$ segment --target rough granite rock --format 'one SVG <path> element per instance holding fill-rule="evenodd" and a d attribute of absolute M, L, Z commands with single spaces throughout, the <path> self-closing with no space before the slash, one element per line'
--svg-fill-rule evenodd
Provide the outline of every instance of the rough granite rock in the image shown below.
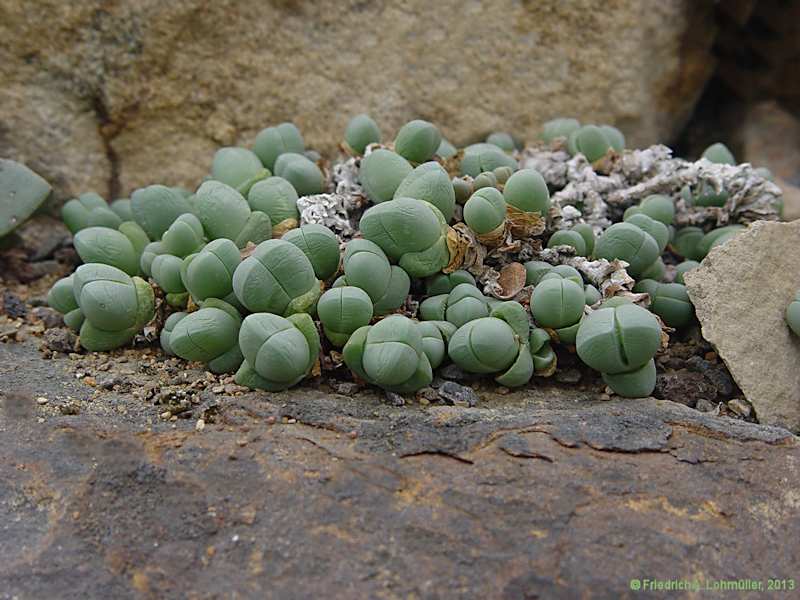
<path fill-rule="evenodd" d="M 446 136 L 459 144 L 473 141 L 500 127 L 526 137 L 537 133 L 543 120 L 563 115 L 620 126 L 634 146 L 669 140 L 686 121 L 715 63 L 709 51 L 716 31 L 712 2 L 619 0 L 598 6 L 589 0 L 561 1 L 435 2 L 313 2 L 279 1 L 258 4 L 257 11 L 250 2 L 156 1 L 21 2 L 0 0 L 0 156 L 24 161 L 52 182 L 62 197 L 91 189 L 107 196 L 127 195 L 135 187 L 155 182 L 193 186 L 207 173 L 216 146 L 251 142 L 261 127 L 294 118 L 311 146 L 332 153 L 350 116 L 367 110 L 381 125 L 387 140 L 410 118 L 425 118 L 441 125 Z"/>
<path fill-rule="evenodd" d="M 800 338 L 792 334 L 784 320 L 785 309 L 800 287 L 800 221 L 781 223 L 760 221 L 752 224 L 748 230 L 710 252 L 699 268 L 686 274 L 684 278 L 705 338 L 714 345 L 746 397 L 752 404 L 761 423 L 783 426 L 795 432 L 800 430 Z"/>

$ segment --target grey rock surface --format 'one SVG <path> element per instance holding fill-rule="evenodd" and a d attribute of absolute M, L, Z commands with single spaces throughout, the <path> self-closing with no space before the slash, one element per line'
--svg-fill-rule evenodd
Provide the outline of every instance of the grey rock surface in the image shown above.
<path fill-rule="evenodd" d="M 800 432 L 800 338 L 792 334 L 784 319 L 785 309 L 800 288 L 800 221 L 782 223 L 761 221 L 752 224 L 748 230 L 712 250 L 699 267 L 683 276 L 702 328 L 703 336 L 716 347 L 732 376 L 754 408 L 760 422 L 781 426 Z"/>

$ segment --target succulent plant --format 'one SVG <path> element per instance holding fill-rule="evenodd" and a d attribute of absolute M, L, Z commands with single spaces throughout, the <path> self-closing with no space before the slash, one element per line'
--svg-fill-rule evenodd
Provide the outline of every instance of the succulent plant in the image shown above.
<path fill-rule="evenodd" d="M 201 222 L 194 214 L 188 213 L 178 217 L 164 233 L 161 240 L 161 244 L 164 252 L 181 258 L 198 251 L 205 245 L 205 233 Z"/>
<path fill-rule="evenodd" d="M 316 277 L 321 280 L 326 280 L 333 276 L 339 269 L 340 257 L 340 240 L 333 231 L 323 225 L 317 224 L 308 224 L 287 232 L 283 235 L 282 239 L 293 244 L 302 250 L 312 264 Z"/>
<path fill-rule="evenodd" d="M 675 215 L 675 210 L 674 201 L 670 197 L 659 194 L 654 194 L 646 197 L 642 200 L 639 206 L 640 211 L 646 215 L 668 226 L 673 224 Z"/>
<path fill-rule="evenodd" d="M 582 287 L 583 285 L 583 278 L 578 270 L 571 266 L 562 264 L 562 265 L 553 266 L 548 272 L 544 273 L 540 279 L 540 282 L 548 279 L 557 278 L 563 278 L 572 281 Z"/>
<path fill-rule="evenodd" d="M 474 181 L 471 183 L 462 177 L 454 177 L 452 180 L 456 202 L 458 204 L 463 205 L 468 199 L 474 191 Z"/>
<path fill-rule="evenodd" d="M 336 281 L 341 285 L 349 285 L 363 289 L 369 296 L 373 303 L 374 314 L 379 315 L 385 314 L 400 307 L 404 302 L 409 292 L 410 286 L 410 279 L 408 275 L 401 267 L 391 265 L 383 250 L 377 244 L 365 239 L 352 239 L 347 245 L 343 258 L 344 277 Z"/>
<path fill-rule="evenodd" d="M 618 144 L 619 140 L 615 135 L 608 136 L 609 132 L 595 125 L 585 125 L 573 131 L 568 139 L 568 144 L 573 155 L 579 153 L 584 155 L 588 161 L 592 163 L 604 157 L 608 151 L 614 147 L 614 143 Z"/>
<path fill-rule="evenodd" d="M 280 235 L 298 226 L 300 217 L 297 205 L 298 194 L 291 183 L 281 177 L 274 176 L 257 182 L 251 187 L 247 197 L 251 210 L 263 212 L 269 216 L 272 224 L 273 234 Z"/>
<path fill-rule="evenodd" d="M 5 236 L 29 218 L 50 195 L 51 187 L 43 178 L 23 164 L 9 159 L 0 159 L 0 238 Z"/>
<path fill-rule="evenodd" d="M 786 308 L 785 319 L 791 331 L 796 335 L 800 336 L 800 291 Z M 49 296 L 47 301 L 50 301 Z M 66 322 L 66 315 L 65 320 Z"/>
<path fill-rule="evenodd" d="M 257 155 L 248 149 L 239 147 L 225 147 L 218 149 L 212 161 L 211 178 L 221 182 L 235 189 L 245 197 L 254 183 L 269 176 L 270 172 L 265 168 Z"/>
<path fill-rule="evenodd" d="M 317 313 L 326 337 L 334 346 L 341 347 L 346 343 L 352 333 L 361 327 L 368 325 L 373 315 L 373 304 L 368 294 L 360 288 L 353 286 L 342 286 L 328 290 L 321 295 L 317 307 Z"/>
<path fill-rule="evenodd" d="M 512 174 L 505 183 L 503 191 L 503 197 L 508 204 L 525 212 L 537 212 L 543 217 L 547 215 L 550 207 L 550 197 L 546 182 L 540 173 L 534 169 L 522 169 Z"/>
<path fill-rule="evenodd" d="M 370 200 L 375 204 L 391 200 L 394 196 L 395 192 L 403 180 L 412 172 L 413 168 L 409 162 L 397 153 L 384 149 L 379 149 L 372 152 L 361 160 L 359 171 L 359 178 L 365 193 Z"/>
<path fill-rule="evenodd" d="M 694 314 L 694 307 L 687 293 L 685 286 L 679 283 L 660 283 L 652 279 L 644 279 L 636 283 L 634 291 L 638 293 L 647 293 L 650 297 L 650 304 L 649 309 L 663 320 L 666 325 L 675 328 L 683 328 L 692 322 Z"/>
<path fill-rule="evenodd" d="M 135 190 L 131 197 L 131 210 L 135 220 L 144 230 L 152 241 L 160 240 L 163 234 L 176 219 L 183 214 L 192 212 L 192 207 L 188 199 L 174 188 L 170 188 L 162 185 L 153 185 Z"/>
<path fill-rule="evenodd" d="M 515 171 L 519 168 L 516 160 L 492 144 L 487 144 L 475 144 L 466 148 L 460 166 L 462 175 L 478 176 L 481 172 L 492 171 L 499 167 L 506 166 Z"/>
<path fill-rule="evenodd" d="M 63 315 L 64 322 L 68 327 L 77 332 L 80 328 L 84 320 L 84 316 L 75 299 L 73 277 L 69 276 L 58 280 L 48 292 L 47 301 L 48 305 L 55 310 Z"/>
<path fill-rule="evenodd" d="M 700 266 L 699 262 L 692 260 L 687 260 L 680 263 L 676 266 L 675 276 L 674 281 L 677 283 L 684 284 L 684 274 L 690 271 L 695 269 Z"/>
<path fill-rule="evenodd" d="M 431 159 L 439 148 L 441 141 L 441 134 L 435 125 L 427 121 L 421 120 L 412 120 L 401 127 L 397 134 L 394 145 L 397 153 L 410 161 L 416 163 L 422 163 Z"/>
<path fill-rule="evenodd" d="M 611 225 L 596 241 L 594 252 L 595 257 L 609 260 L 620 259 L 626 261 L 629 265 L 627 272 L 634 277 L 638 277 L 642 271 L 651 265 L 659 256 L 659 246 L 655 239 L 648 233 L 631 223 L 622 222 Z"/>
<path fill-rule="evenodd" d="M 443 138 L 442 139 L 439 146 L 435 154 L 443 159 L 448 159 L 454 157 L 458 151 L 456 147 L 450 142 L 447 139 Z"/>
<path fill-rule="evenodd" d="M 88 227 L 76 232 L 73 241 L 76 251 L 84 263 L 100 263 L 113 266 L 132 276 L 140 273 L 140 254 L 128 237 L 116 229 L 112 229 L 108 227 Z"/>
<path fill-rule="evenodd" d="M 587 254 L 586 246 L 584 238 L 577 232 L 570 230 L 556 230 L 551 236 L 546 247 L 551 248 L 559 246 L 569 246 L 573 248 L 577 256 L 586 256 Z"/>
<path fill-rule="evenodd" d="M 171 330 L 166 337 L 162 335 L 162 348 L 166 340 L 166 350 L 186 360 L 206 363 L 212 373 L 222 373 L 235 371 L 241 365 L 243 358 L 239 345 L 239 336 L 242 320 L 236 308 L 221 300 L 214 298 L 210 298 L 202 303 L 200 309 L 175 320 L 171 323 Z"/>
<path fill-rule="evenodd" d="M 702 229 L 692 226 L 688 226 L 677 230 L 671 245 L 672 248 L 675 253 L 687 259 L 695 261 L 702 260 L 703 256 L 698 247 L 700 242 L 705 235 Z"/>
<path fill-rule="evenodd" d="M 426 321 L 447 321 L 458 327 L 474 319 L 489 316 L 490 312 L 488 301 L 477 287 L 469 283 L 463 283 L 454 287 L 451 292 L 430 297 L 423 300 L 419 307 L 419 312 L 422 319 Z"/>
<path fill-rule="evenodd" d="M 639 213 L 627 217 L 624 222 L 633 224 L 652 236 L 658 245 L 659 255 L 664 251 L 669 241 L 670 234 L 667 226 L 643 213 Z"/>
<path fill-rule="evenodd" d="M 547 331 L 541 328 L 532 328 L 529 337 L 529 347 L 534 366 L 534 371 L 536 374 L 547 375 L 551 374 L 555 369 L 557 359 L 556 355 L 551 346 L 551 339 Z"/>
<path fill-rule="evenodd" d="M 598 289 L 594 286 L 590 284 L 586 284 L 584 287 L 584 292 L 585 302 L 587 306 L 592 306 L 596 304 L 602 300 L 602 295 Z"/>
<path fill-rule="evenodd" d="M 464 222 L 476 233 L 480 235 L 494 234 L 498 230 L 504 226 L 507 214 L 506 203 L 502 193 L 494 187 L 487 187 L 476 190 L 464 206 L 463 214 Z"/>
<path fill-rule="evenodd" d="M 666 267 L 661 257 L 658 257 L 655 262 L 640 273 L 639 278 L 642 279 L 650 279 L 660 281 L 664 279 L 666 271 Z"/>
<path fill-rule="evenodd" d="M 600 128 L 611 146 L 616 152 L 622 152 L 625 148 L 626 142 L 623 133 L 615 127 L 608 125 L 601 125 Z"/>
<path fill-rule="evenodd" d="M 430 277 L 425 281 L 426 289 L 426 295 L 430 296 L 442 294 L 449 294 L 457 285 L 466 283 L 474 286 L 476 285 L 474 277 L 468 271 L 462 270 L 458 270 L 451 273 L 439 273 Z"/>
<path fill-rule="evenodd" d="M 122 346 L 129 342 L 154 315 L 154 295 L 150 286 L 138 277 L 131 277 L 116 267 L 102 264 L 86 264 L 78 267 L 72 277 L 74 298 L 84 317 L 80 330 L 80 344 L 89 351 L 106 351 Z"/>
<path fill-rule="evenodd" d="M 523 265 L 526 271 L 526 285 L 537 285 L 543 277 L 553 269 L 553 265 L 549 263 L 541 261 L 528 261 Z"/>
<path fill-rule="evenodd" d="M 135 220 L 131 209 L 131 202 L 129 198 L 120 198 L 112 202 L 108 207 L 124 222 Z"/>
<path fill-rule="evenodd" d="M 206 234 L 210 240 L 225 238 L 233 241 L 242 249 L 249 241 L 257 244 L 272 237 L 271 221 L 268 215 L 259 211 L 251 211 L 250 206 L 241 194 L 233 188 L 223 183 L 214 180 L 204 182 L 195 193 L 194 212 L 202 224 Z"/>
<path fill-rule="evenodd" d="M 170 254 L 160 254 L 155 257 L 151 264 L 151 276 L 158 286 L 165 292 L 167 301 L 171 306 L 184 307 L 188 298 L 188 294 L 181 277 L 181 271 L 183 263 L 182 259 Z"/>
<path fill-rule="evenodd" d="M 162 243 L 159 241 L 148 243 L 143 249 L 140 258 L 139 267 L 142 274 L 147 277 L 151 277 L 151 269 L 152 263 L 156 256 L 165 253 Z"/>
<path fill-rule="evenodd" d="M 254 144 L 253 151 L 261 161 L 264 167 L 274 172 L 276 158 L 285 153 L 302 153 L 305 149 L 304 141 L 298 128 L 293 123 L 285 122 L 276 126 L 265 128 L 257 135 Z"/>
<path fill-rule="evenodd" d="M 209 298 L 215 298 L 224 300 L 230 304 L 237 305 L 238 301 L 233 293 L 233 275 L 241 261 L 240 251 L 234 242 L 223 237 L 206 244 L 198 253 L 192 254 L 184 258 L 181 268 L 181 278 L 186 289 L 195 301 L 199 303 Z"/>
<path fill-rule="evenodd" d="M 544 141 L 549 143 L 558 138 L 568 138 L 572 133 L 580 128 L 580 122 L 573 118 L 556 118 L 544 123 L 541 137 Z"/>
<path fill-rule="evenodd" d="M 706 148 L 701 157 L 711 162 L 717 164 L 736 165 L 736 161 L 731 151 L 722 143 L 717 142 Z"/>
<path fill-rule="evenodd" d="M 424 350 L 423 337 L 419 324 L 401 315 L 392 315 L 371 326 L 364 326 L 354 332 L 344 347 L 342 355 L 346 364 L 355 375 L 368 382 L 381 388 L 399 393 L 413 392 L 430 384 L 433 378 L 431 364 Z"/>
<path fill-rule="evenodd" d="M 442 214 L 447 222 L 452 221 L 455 204 L 455 192 L 448 173 L 436 161 L 432 161 L 421 164 L 410 172 L 400 183 L 394 194 L 394 199 L 405 197 L 425 201 L 436 207 Z"/>
<path fill-rule="evenodd" d="M 293 244 L 284 240 L 268 240 L 259 244 L 248 258 L 242 261 L 235 270 L 232 281 L 234 293 L 242 305 L 252 312 L 267 312 L 285 316 L 295 313 L 312 311 L 321 292 L 320 281 L 316 278 L 312 264 L 302 250 Z"/>
<path fill-rule="evenodd" d="M 295 385 L 307 376 L 319 357 L 320 343 L 318 332 L 312 318 L 307 314 L 294 314 L 286 318 L 274 314 L 260 313 L 250 315 L 245 318 L 239 331 L 239 345 L 244 359 L 234 379 L 238 384 L 270 391 L 282 391 Z"/>
<path fill-rule="evenodd" d="M 75 234 L 82 229 L 94 226 L 100 226 L 115 229 L 123 222 L 119 216 L 109 208 L 105 200 L 94 192 L 87 192 L 65 203 L 61 211 L 63 221 L 71 233 Z"/>
<path fill-rule="evenodd" d="M 591 256 L 594 250 L 595 242 L 595 237 L 593 227 L 587 223 L 578 223 L 572 227 L 571 231 L 578 233 L 583 238 L 585 246 L 586 256 Z"/>
<path fill-rule="evenodd" d="M 176 356 L 170 345 L 170 338 L 176 324 L 182 319 L 190 313 L 185 312 L 176 312 L 169 315 L 165 321 L 160 334 L 159 341 L 162 349 L 167 355 Z"/>
<path fill-rule="evenodd" d="M 500 184 L 505 185 L 508 180 L 513 175 L 515 171 L 508 166 L 501 166 L 494 169 L 492 173 L 495 177 L 499 185 Z"/>
<path fill-rule="evenodd" d="M 577 353 L 581 360 L 590 367 L 602 373 L 607 384 L 619 394 L 638 397 L 652 392 L 652 386 L 648 391 L 642 383 L 650 383 L 650 369 L 641 370 L 652 360 L 661 343 L 661 330 L 656 319 L 649 311 L 629 302 L 613 307 L 602 307 L 584 318 L 579 328 L 576 341 Z M 608 377 L 627 373 L 631 377 Z M 653 386 L 656 380 L 653 376 L 652 380 Z"/>
<path fill-rule="evenodd" d="M 577 330 L 583 316 L 586 303 L 584 287 L 568 279 L 555 277 L 542 279 L 539 284 L 535 286 L 531 301 L 531 312 L 535 320 L 540 326 L 553 329 L 562 343 L 570 344 L 574 343 Z"/>
<path fill-rule="evenodd" d="M 324 193 L 325 187 L 325 178 L 317 165 L 304 155 L 295 153 L 283 153 L 275 160 L 274 174 L 290 182 L 299 196 L 304 196 Z"/>
<path fill-rule="evenodd" d="M 504 302 L 493 311 L 492 316 L 472 320 L 457 329 L 450 339 L 448 346 L 448 354 L 452 361 L 464 371 L 481 374 L 501 373 L 495 377 L 495 381 L 507 387 L 516 387 L 526 384 L 534 373 L 533 359 L 529 347 L 529 327 L 525 310 L 522 306 L 514 302 Z"/>
<path fill-rule="evenodd" d="M 447 356 L 447 347 L 450 339 L 457 329 L 452 323 L 445 321 L 424 321 L 417 324 L 422 337 L 423 350 L 428 359 L 432 369 L 438 368 L 444 361 Z"/>
<path fill-rule="evenodd" d="M 633 398 L 640 398 L 649 396 L 653 391 L 655 387 L 657 376 L 654 358 L 650 358 L 642 367 L 630 372 L 615 374 L 602 373 L 603 381 L 617 394 L 624 397 Z"/>
<path fill-rule="evenodd" d="M 360 220 L 359 227 L 365 239 L 372 241 L 382 249 L 390 260 L 395 261 L 412 277 L 419 278 L 430 276 L 442 270 L 449 262 L 450 256 L 446 241 L 448 227 L 441 212 L 429 203 L 409 198 L 398 198 L 393 201 L 376 205 L 365 211 Z"/>
<path fill-rule="evenodd" d="M 497 177 L 493 171 L 487 171 L 480 174 L 472 180 L 472 189 L 473 193 L 482 188 L 493 188 L 498 186 L 498 181 Z"/>
<path fill-rule="evenodd" d="M 494 145 L 507 152 L 511 152 L 516 149 L 516 144 L 512 135 L 506 132 L 495 132 L 488 135 L 486 139 L 486 143 Z"/>
<path fill-rule="evenodd" d="M 381 132 L 376 122 L 366 114 L 359 114 L 349 121 L 345 130 L 345 141 L 351 150 L 358 155 L 363 155 L 365 149 L 369 144 L 381 142 L 382 137 Z"/>
<path fill-rule="evenodd" d="M 745 229 L 745 225 L 735 224 L 714 229 L 705 234 L 700 240 L 697 245 L 697 252 L 702 259 L 709 253 L 712 248 L 724 244 Z"/>

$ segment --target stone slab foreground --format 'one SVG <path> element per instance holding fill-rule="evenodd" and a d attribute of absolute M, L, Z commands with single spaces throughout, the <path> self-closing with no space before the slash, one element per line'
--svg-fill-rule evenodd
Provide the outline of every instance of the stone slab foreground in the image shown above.
<path fill-rule="evenodd" d="M 37 404 L 34 394 L 86 394 L 91 391 L 65 368 L 66 360 L 42 360 L 30 343 L 0 344 L 0 557 L 0 597 L 239 598 L 458 598 L 634 598 L 630 579 L 797 578 L 800 561 L 799 442 L 786 430 L 710 416 L 672 402 L 651 400 L 600 402 L 582 399 L 564 389 L 542 386 L 487 402 L 477 408 L 388 406 L 372 393 L 350 398 L 301 388 L 285 393 L 221 397 L 219 414 L 198 433 L 191 419 L 168 423 L 144 418 L 158 409 L 133 400 L 130 394 L 100 393 L 80 415 L 53 416 Z"/>

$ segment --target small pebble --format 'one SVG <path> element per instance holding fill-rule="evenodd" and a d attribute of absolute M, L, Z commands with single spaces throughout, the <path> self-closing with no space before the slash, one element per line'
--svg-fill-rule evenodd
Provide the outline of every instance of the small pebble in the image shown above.
<path fill-rule="evenodd" d="M 196 431 L 203 431 L 205 427 L 205 421 L 202 419 L 198 419 L 195 426 Z"/>
<path fill-rule="evenodd" d="M 388 404 L 392 406 L 405 406 L 405 399 L 400 395 L 394 392 L 389 391 L 385 391 L 385 397 Z"/>
<path fill-rule="evenodd" d="M 49 402 L 48 398 L 44 397 L 38 397 L 37 399 L 37 403 L 40 405 L 45 405 Z"/>
<path fill-rule="evenodd" d="M 438 393 L 440 397 L 450 404 L 461 406 L 475 407 L 479 401 L 478 395 L 472 388 L 458 384 L 452 381 L 447 381 L 439 388 Z"/>

